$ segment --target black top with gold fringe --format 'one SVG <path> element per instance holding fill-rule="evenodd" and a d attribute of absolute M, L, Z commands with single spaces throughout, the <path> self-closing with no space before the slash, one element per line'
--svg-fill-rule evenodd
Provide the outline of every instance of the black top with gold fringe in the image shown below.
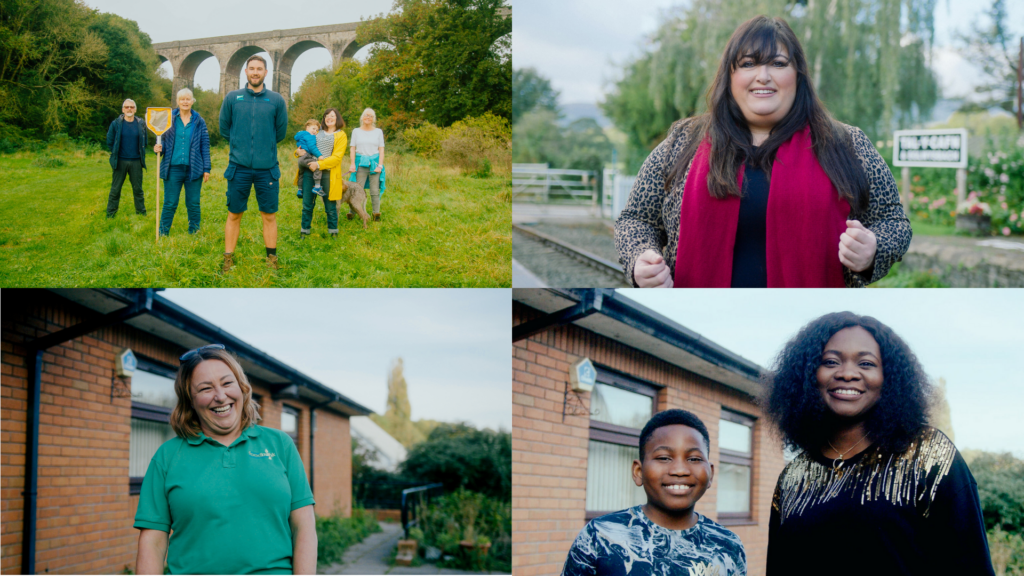
<path fill-rule="evenodd" d="M 787 465 L 780 476 L 772 502 L 767 563 L 767 576 L 802 574 L 855 575 L 923 575 L 948 574 L 993 575 L 976 483 L 955 445 L 941 431 L 928 427 L 920 431 L 907 450 L 901 453 L 885 453 L 875 445 L 843 462 L 838 468 L 824 455 L 804 452 Z"/>

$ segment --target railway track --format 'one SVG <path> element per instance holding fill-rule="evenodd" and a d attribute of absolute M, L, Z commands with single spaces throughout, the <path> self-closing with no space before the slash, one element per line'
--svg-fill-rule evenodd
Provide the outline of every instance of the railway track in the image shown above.
<path fill-rule="evenodd" d="M 553 237 L 517 224 L 513 224 L 513 257 L 549 286 L 578 288 L 601 287 L 628 287 L 625 283 L 621 267 L 615 263 Z"/>

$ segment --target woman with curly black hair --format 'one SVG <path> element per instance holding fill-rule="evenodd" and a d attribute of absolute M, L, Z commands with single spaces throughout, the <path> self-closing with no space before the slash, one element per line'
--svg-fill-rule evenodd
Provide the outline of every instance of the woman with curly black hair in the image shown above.
<path fill-rule="evenodd" d="M 783 349 L 765 378 L 764 412 L 788 447 L 801 452 L 781 473 L 772 502 L 767 561 L 767 575 L 822 573 L 833 575 L 993 574 L 975 480 L 955 446 L 942 432 L 927 425 L 927 411 L 932 389 L 913 351 L 889 327 L 871 317 L 841 312 L 823 316 L 807 324 Z"/>

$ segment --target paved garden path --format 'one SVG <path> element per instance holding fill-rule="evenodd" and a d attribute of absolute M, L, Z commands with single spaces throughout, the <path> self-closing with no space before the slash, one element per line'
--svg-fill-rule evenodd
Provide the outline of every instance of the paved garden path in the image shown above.
<path fill-rule="evenodd" d="M 381 522 L 382 532 L 373 534 L 362 541 L 352 546 L 344 553 L 342 563 L 332 565 L 317 572 L 323 574 L 342 574 L 375 575 L 392 574 L 396 575 L 417 574 L 443 574 L 447 575 L 468 574 L 500 574 L 498 573 L 482 573 L 440 568 L 432 564 L 424 564 L 418 567 L 389 566 L 387 560 L 403 534 L 401 524 Z"/>

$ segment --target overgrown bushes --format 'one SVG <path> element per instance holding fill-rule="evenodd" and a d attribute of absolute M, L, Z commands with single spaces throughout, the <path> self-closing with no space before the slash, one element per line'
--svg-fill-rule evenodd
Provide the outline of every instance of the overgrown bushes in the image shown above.
<path fill-rule="evenodd" d="M 316 517 L 316 529 L 318 541 L 318 564 L 327 565 L 340 562 L 345 550 L 351 545 L 360 541 L 372 533 L 380 532 L 381 528 L 373 515 L 362 509 L 357 508 L 353 510 L 351 517 L 346 518 L 336 515 L 320 517 Z"/>
<path fill-rule="evenodd" d="M 486 175 L 493 171 L 507 174 L 511 169 L 511 129 L 507 119 L 488 113 L 478 117 L 469 117 L 454 123 L 445 129 L 426 122 L 419 126 L 406 129 L 403 133 L 403 140 L 410 149 L 423 156 L 440 160 L 442 164 L 457 167 L 467 173 Z"/>
<path fill-rule="evenodd" d="M 441 424 L 432 431 L 427 440 L 414 446 L 409 452 L 403 466 L 403 476 L 425 483 L 443 482 L 446 493 L 462 488 L 507 501 L 511 501 L 511 438 L 509 433 L 475 429 L 464 424 Z"/>
<path fill-rule="evenodd" d="M 486 563 L 486 569 L 508 573 L 511 569 L 511 501 L 487 497 L 482 494 L 460 489 L 452 493 L 432 501 L 421 509 L 419 515 L 424 547 L 433 546 L 443 551 L 441 565 L 454 568 L 482 568 L 474 565 L 475 558 L 459 543 L 467 541 L 479 544 L 491 543 Z"/>

